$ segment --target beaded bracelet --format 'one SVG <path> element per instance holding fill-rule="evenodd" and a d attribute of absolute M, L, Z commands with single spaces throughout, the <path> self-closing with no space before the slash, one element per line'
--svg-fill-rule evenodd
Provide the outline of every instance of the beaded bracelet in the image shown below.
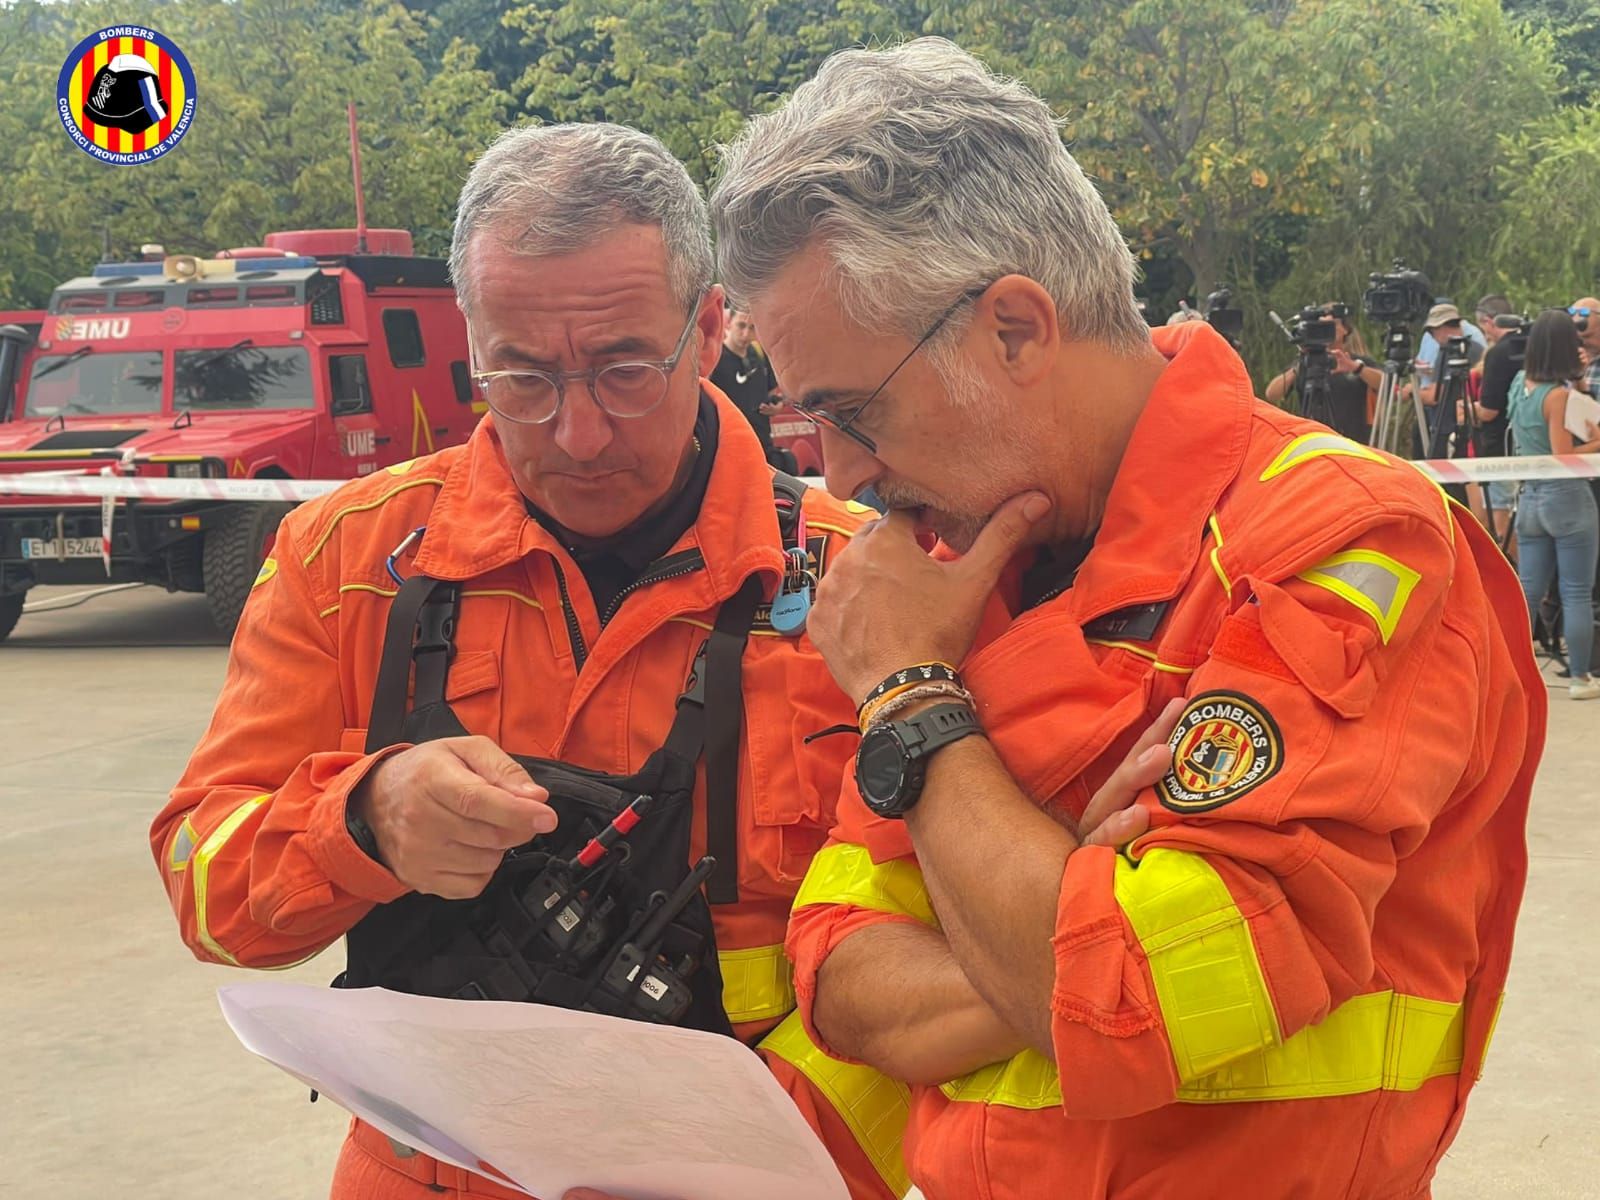
<path fill-rule="evenodd" d="M 873 726 L 880 723 L 924 700 L 949 697 L 959 701 L 976 710 L 976 701 L 970 692 L 962 685 L 945 681 L 938 681 L 925 684 L 919 684 L 892 699 L 874 704 L 863 715 L 860 721 L 860 731 L 864 734 Z"/>
<path fill-rule="evenodd" d="M 940 681 L 961 684 L 962 680 L 956 668 L 947 662 L 932 661 L 913 665 L 895 672 L 878 684 L 863 700 L 862 708 L 889 693 L 911 685 L 926 682 Z"/>

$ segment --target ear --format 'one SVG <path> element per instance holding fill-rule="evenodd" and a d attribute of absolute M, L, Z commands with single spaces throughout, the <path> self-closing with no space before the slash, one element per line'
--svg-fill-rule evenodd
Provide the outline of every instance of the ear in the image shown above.
<path fill-rule="evenodd" d="M 709 377 L 716 367 L 721 355 L 725 321 L 725 297 L 721 285 L 713 285 L 702 299 L 696 322 L 701 338 L 698 359 L 700 377 Z"/>
<path fill-rule="evenodd" d="M 1061 348 L 1062 332 L 1055 303 L 1047 291 L 1035 281 L 1022 275 L 1013 274 L 1001 277 L 979 298 L 973 324 L 983 335 L 993 353 L 995 365 L 1020 385 L 1030 385 L 1038 381 L 1053 365 Z"/>

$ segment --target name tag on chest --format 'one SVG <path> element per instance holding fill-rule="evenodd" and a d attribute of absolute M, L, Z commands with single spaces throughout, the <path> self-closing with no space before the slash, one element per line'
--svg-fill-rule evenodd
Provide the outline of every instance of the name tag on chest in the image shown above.
<path fill-rule="evenodd" d="M 1171 604 L 1170 599 L 1157 602 L 1131 606 L 1100 616 L 1083 627 L 1085 637 L 1109 640 L 1147 641 L 1152 638 Z"/>

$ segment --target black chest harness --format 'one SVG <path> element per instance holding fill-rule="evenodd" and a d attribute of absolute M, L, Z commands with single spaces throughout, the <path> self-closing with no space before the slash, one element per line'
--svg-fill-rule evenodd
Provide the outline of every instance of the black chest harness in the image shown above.
<path fill-rule="evenodd" d="M 665 741 L 631 776 L 613 775 L 557 760 L 511 755 L 547 791 L 560 823 L 555 830 L 509 852 L 480 897 L 460 902 L 414 893 L 375 908 L 348 932 L 346 987 L 380 986 L 403 992 L 449 998 L 530 1001 L 732 1035 L 725 1007 L 710 905 L 738 902 L 738 750 L 742 728 L 741 659 L 763 591 L 754 575 L 719 610 L 711 633 L 698 654 Z M 469 735 L 444 698 L 461 598 L 461 584 L 416 575 L 404 581 L 390 608 L 365 749 Z M 704 753 L 707 779 L 707 856 L 689 864 L 696 765 Z M 772 482 L 785 548 L 793 541 L 805 484 L 780 474 Z M 407 682 L 414 672 L 414 703 L 407 705 Z"/>

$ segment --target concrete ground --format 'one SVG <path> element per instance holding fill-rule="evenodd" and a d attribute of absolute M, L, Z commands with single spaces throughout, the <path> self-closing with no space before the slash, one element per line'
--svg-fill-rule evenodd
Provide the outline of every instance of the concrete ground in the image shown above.
<path fill-rule="evenodd" d="M 180 943 L 146 843 L 148 825 L 206 722 L 225 667 L 225 648 L 210 625 L 203 600 L 144 589 L 99 596 L 71 609 L 29 612 L 0 652 L 0 692 L 5 708 L 0 764 L 0 1025 L 7 1069 L 0 1104 L 0 1195 L 159 1200 L 210 1194 L 289 1200 L 324 1195 L 344 1123 L 343 1113 L 240 1049 L 220 1017 L 213 990 L 240 973 L 195 962 Z M 1573 704 L 1553 690 L 1551 732 L 1530 826 L 1531 875 L 1508 996 L 1488 1070 L 1435 1186 L 1438 1200 L 1574 1199 L 1600 1196 L 1600 1039 L 1594 1034 L 1594 990 L 1600 974 L 1600 704 Z M 276 978 L 324 985 L 341 967 L 336 950 Z M 77 589 L 36 591 L 35 602 L 59 603 Z"/>

